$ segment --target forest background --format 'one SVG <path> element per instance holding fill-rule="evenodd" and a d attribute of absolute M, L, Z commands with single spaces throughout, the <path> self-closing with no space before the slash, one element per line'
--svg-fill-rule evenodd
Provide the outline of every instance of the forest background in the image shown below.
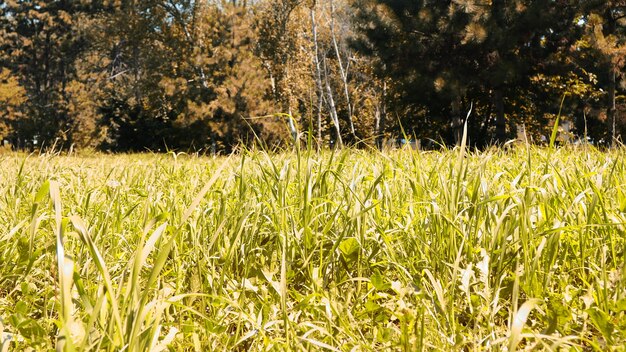
<path fill-rule="evenodd" d="M 626 134 L 626 1 L 570 0 L 541 1 L 521 0 L 247 0 L 133 0 L 29 1 L 7 0 L 0 3 L 0 141 L 17 149 L 60 148 L 84 148 L 111 151 L 181 150 L 186 151 L 228 152 L 240 144 L 260 143 L 269 148 L 292 145 L 294 138 L 321 146 L 357 145 L 381 147 L 411 138 L 424 146 L 458 143 L 468 109 L 473 108 L 467 123 L 470 144 L 478 148 L 521 137 L 538 144 L 546 140 L 560 113 L 562 142 L 586 142 L 609 147 Z"/>

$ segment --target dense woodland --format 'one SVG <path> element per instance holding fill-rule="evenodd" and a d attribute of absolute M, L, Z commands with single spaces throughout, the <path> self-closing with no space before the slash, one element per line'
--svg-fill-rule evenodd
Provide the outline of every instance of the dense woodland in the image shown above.
<path fill-rule="evenodd" d="M 30 1 L 7 0 L 0 2 L 0 139 L 16 148 L 89 148 L 111 151 L 179 150 L 186 151 L 229 152 L 235 145 L 260 143 L 269 148 L 292 145 L 295 139 L 318 146 L 379 146 L 410 137 L 429 145 L 456 144 L 469 109 L 468 134 L 471 145 L 482 147 L 524 136 L 531 142 L 542 143 L 548 137 L 561 110 L 562 141 L 586 141 L 607 147 L 626 135 L 626 2 L 622 0 L 508 0 L 164 0 L 128 0 Z"/>

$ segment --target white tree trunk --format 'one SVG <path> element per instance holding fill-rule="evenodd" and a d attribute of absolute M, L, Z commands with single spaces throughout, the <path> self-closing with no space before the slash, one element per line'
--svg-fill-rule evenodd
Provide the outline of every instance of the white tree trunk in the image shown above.
<path fill-rule="evenodd" d="M 356 138 L 356 134 L 353 120 L 352 111 L 351 101 L 349 91 L 348 74 L 349 60 L 345 67 L 343 62 L 337 41 L 335 30 L 335 24 L 334 17 L 335 9 L 333 0 L 330 0 L 330 5 L 331 9 L 330 14 L 330 24 L 331 36 L 334 49 L 337 58 L 340 74 L 344 89 L 344 93 L 347 105 L 349 126 L 352 137 Z"/>

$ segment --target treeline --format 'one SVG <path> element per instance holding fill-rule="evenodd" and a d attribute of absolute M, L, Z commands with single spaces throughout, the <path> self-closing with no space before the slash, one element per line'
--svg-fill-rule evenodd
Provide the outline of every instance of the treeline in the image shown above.
<path fill-rule="evenodd" d="M 292 144 L 294 139 L 322 146 L 350 144 L 382 146 L 403 137 L 451 144 L 458 142 L 467 111 L 473 107 L 468 123 L 470 143 L 479 147 L 502 142 L 522 134 L 535 143 L 546 140 L 561 110 L 562 140 L 585 140 L 608 146 L 626 133 L 626 81 L 623 73 L 626 60 L 626 5 L 624 1 L 572 0 L 542 1 L 422 0 L 142 0 L 21 1 L 9 0 L 0 3 L 0 139 L 17 148 L 93 148 L 112 151 L 173 150 L 229 151 L 239 143 L 261 143 L 270 148 Z"/>

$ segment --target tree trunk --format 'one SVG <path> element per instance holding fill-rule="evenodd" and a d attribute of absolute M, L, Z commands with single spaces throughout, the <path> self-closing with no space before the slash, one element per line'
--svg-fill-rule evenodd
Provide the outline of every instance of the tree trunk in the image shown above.
<path fill-rule="evenodd" d="M 607 110 L 607 121 L 609 133 L 609 146 L 612 147 L 616 145 L 617 138 L 618 138 L 616 130 L 616 73 L 612 66 L 609 73 L 609 78 Z"/>
<path fill-rule="evenodd" d="M 327 65 L 326 67 L 326 62 L 324 59 L 324 72 L 326 92 L 326 96 L 328 103 L 328 107 L 330 111 L 331 118 L 334 125 L 336 131 L 337 143 L 337 147 L 342 148 L 343 146 L 343 142 L 340 129 L 339 120 L 335 104 L 332 90 L 329 83 Z"/>
<path fill-rule="evenodd" d="M 496 129 L 495 134 L 497 144 L 502 144 L 506 142 L 506 120 L 504 108 L 503 92 L 500 87 L 493 90 L 493 97 L 495 110 L 496 114 L 495 125 Z"/>
<path fill-rule="evenodd" d="M 348 116 L 348 120 L 350 128 L 350 132 L 355 142 L 356 142 L 356 134 L 353 120 L 352 111 L 351 101 L 349 91 L 347 65 L 344 67 L 337 41 L 335 32 L 334 19 L 334 4 L 333 0 L 330 0 L 331 11 L 330 16 L 330 25 L 332 41 L 335 52 L 337 59 L 341 77 L 344 88 L 344 93 L 346 101 L 347 107 Z"/>
<path fill-rule="evenodd" d="M 376 145 L 379 150 L 383 149 L 384 138 L 384 134 L 386 119 L 386 103 L 385 105 L 386 97 L 386 90 L 387 88 L 385 79 L 383 80 L 383 84 L 381 97 L 379 102 L 376 108 L 375 125 L 375 129 L 374 133 L 376 140 Z"/>
<path fill-rule="evenodd" d="M 454 141 L 456 146 L 460 146 L 462 140 L 463 126 L 463 120 L 461 116 L 461 97 L 458 93 L 453 99 L 451 104 L 452 118 L 452 126 L 454 137 Z"/>
<path fill-rule="evenodd" d="M 319 56 L 319 52 L 317 34 L 317 25 L 315 15 L 315 11 L 313 7 L 311 7 L 310 12 L 312 28 L 312 33 L 314 48 L 314 57 L 313 59 L 315 67 L 315 74 L 316 72 L 315 80 L 318 92 L 318 105 L 317 128 L 317 137 L 318 151 L 322 143 L 322 126 L 321 119 L 322 121 L 323 98 L 324 93 L 323 88 L 321 76 L 321 70 Z"/>

